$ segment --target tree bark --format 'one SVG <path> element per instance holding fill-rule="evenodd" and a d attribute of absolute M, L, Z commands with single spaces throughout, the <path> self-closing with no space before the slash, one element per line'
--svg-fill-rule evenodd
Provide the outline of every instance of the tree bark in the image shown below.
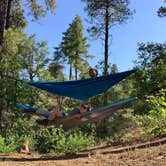
<path fill-rule="evenodd" d="M 109 37 L 109 1 L 107 0 L 106 3 L 107 3 L 106 6 L 105 21 L 105 51 L 104 55 L 105 53 L 104 68 L 104 75 L 108 75 L 108 49 L 109 45 L 108 41 Z"/>
<path fill-rule="evenodd" d="M 13 0 L 8 0 L 7 11 L 6 18 L 6 22 L 5 29 L 8 29 L 11 25 L 11 23 L 12 19 L 11 21 L 12 17 L 12 10 L 13 4 Z"/>
<path fill-rule="evenodd" d="M 109 45 L 109 41 L 108 43 L 109 37 L 109 0 L 106 0 L 106 4 L 105 19 L 105 51 L 104 55 L 105 53 L 104 66 L 104 75 L 108 75 L 108 55 L 109 57 L 108 53 L 109 47 L 108 49 Z M 107 99 L 108 97 L 107 98 L 107 93 L 104 93 L 104 105 L 106 105 L 108 101 Z"/>
<path fill-rule="evenodd" d="M 75 64 L 75 80 L 77 80 L 77 66 Z"/>
<path fill-rule="evenodd" d="M 75 70 L 75 80 L 77 80 L 77 60 L 78 54 L 76 52 L 76 57 L 74 66 Z"/>
<path fill-rule="evenodd" d="M 73 79 L 72 78 L 72 65 L 70 63 L 70 67 L 69 76 L 69 80 Z"/>
<path fill-rule="evenodd" d="M 0 62 L 2 58 L 2 47 L 4 34 L 5 24 L 6 9 L 7 4 L 6 6 L 6 0 L 0 0 Z"/>
<path fill-rule="evenodd" d="M 3 56 L 2 53 L 2 48 L 4 35 L 5 25 L 6 8 L 6 0 L 0 0 L 0 61 L 1 61 Z M 3 87 L 4 85 L 4 78 L 2 74 L 3 74 L 2 70 L 0 68 L 0 85 L 1 83 L 0 88 L 1 88 L 0 92 L 1 90 L 0 99 L 0 128 L 2 131 L 3 127 L 3 115 L 4 105 L 3 107 L 4 103 L 3 104 L 4 100 L 3 97 L 4 91 Z"/>

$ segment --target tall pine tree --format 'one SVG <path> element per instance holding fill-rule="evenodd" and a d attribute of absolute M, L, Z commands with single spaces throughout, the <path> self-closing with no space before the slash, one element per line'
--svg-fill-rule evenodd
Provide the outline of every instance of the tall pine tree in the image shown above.
<path fill-rule="evenodd" d="M 61 44 L 56 48 L 55 55 L 55 61 L 58 61 L 65 62 L 70 65 L 69 74 L 69 78 L 71 81 L 73 74 L 72 72 L 74 68 L 74 74 L 76 81 L 78 78 L 78 73 L 81 72 L 87 72 L 87 70 L 89 66 L 87 59 L 88 58 L 92 58 L 92 56 L 88 54 L 88 49 L 90 46 L 91 45 L 87 44 L 87 38 L 83 36 L 83 28 L 82 21 L 80 16 L 76 16 L 75 18 L 69 26 L 69 28 L 63 34 L 63 38 Z"/>
<path fill-rule="evenodd" d="M 108 61 L 109 55 L 109 46 L 110 30 L 114 25 L 123 23 L 124 22 L 132 15 L 132 13 L 128 7 L 129 3 L 129 0 L 118 0 L 120 1 L 114 0 L 81 0 L 86 3 L 85 11 L 87 11 L 88 17 L 89 15 L 91 27 L 88 29 L 90 33 L 93 37 L 97 37 L 104 36 L 104 75 L 108 75 L 109 59 Z"/>

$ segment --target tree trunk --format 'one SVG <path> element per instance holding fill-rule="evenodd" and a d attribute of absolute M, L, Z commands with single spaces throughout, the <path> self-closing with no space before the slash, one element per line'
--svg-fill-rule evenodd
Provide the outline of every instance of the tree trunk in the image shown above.
<path fill-rule="evenodd" d="M 71 80 L 72 74 L 72 68 L 70 63 L 69 75 L 69 80 Z"/>
<path fill-rule="evenodd" d="M 76 57 L 74 66 L 75 68 L 75 80 L 77 80 L 77 58 Z M 76 56 L 77 57 L 77 53 Z"/>
<path fill-rule="evenodd" d="M 2 47 L 4 34 L 5 24 L 6 9 L 6 0 L 0 0 L 0 62 L 2 58 Z"/>
<path fill-rule="evenodd" d="M 11 25 L 11 23 L 12 19 L 11 21 L 12 17 L 12 10 L 13 4 L 13 0 L 8 0 L 7 10 L 6 21 L 5 29 L 8 29 Z"/>
<path fill-rule="evenodd" d="M 75 64 L 75 80 L 77 80 L 77 68 Z"/>
<path fill-rule="evenodd" d="M 33 106 L 35 102 L 35 100 L 33 94 L 33 89 L 31 87 L 30 92 L 31 90 L 30 94 L 31 92 L 31 98 L 29 102 L 31 103 L 29 104 Z M 29 78 L 32 83 L 34 80 L 34 76 L 32 67 L 29 72 Z M 27 117 L 30 118 L 30 116 Z"/>
<path fill-rule="evenodd" d="M 72 78 L 72 65 L 70 63 L 70 67 L 69 71 L 70 69 L 69 74 L 69 80 L 73 79 Z"/>
<path fill-rule="evenodd" d="M 104 55 L 105 53 L 104 68 L 104 75 L 108 75 L 108 54 L 109 48 L 108 50 L 109 45 L 108 41 L 109 37 L 109 1 L 107 0 L 106 3 L 107 3 L 106 5 L 106 9 L 105 13 L 106 11 L 105 16 L 105 52 Z"/>
<path fill-rule="evenodd" d="M 0 0 L 0 61 L 1 61 L 3 56 L 2 55 L 2 50 L 3 40 L 4 34 L 5 24 L 6 8 L 6 0 Z M 4 95 L 3 97 L 4 89 L 3 90 L 4 82 L 4 78 L 2 74 L 4 73 L 2 72 L 4 71 L 0 70 L 0 85 L 1 83 L 0 88 L 1 88 L 0 93 L 1 91 L 0 98 L 0 128 L 3 129 L 3 115 L 4 105 L 3 107 L 4 103 L 3 103 L 4 101 Z"/>
<path fill-rule="evenodd" d="M 108 40 L 109 38 L 109 0 L 107 0 L 106 3 L 105 19 L 105 53 L 104 68 L 104 75 L 108 75 L 108 58 L 109 44 Z M 108 97 L 107 98 L 107 93 L 104 93 L 104 102 L 103 100 L 104 104 L 105 105 L 106 105 L 108 101 L 107 99 Z"/>
<path fill-rule="evenodd" d="M 4 94 L 3 88 L 4 82 L 3 83 L 4 79 L 2 75 L 0 77 L 1 81 L 0 79 L 0 89 L 1 87 L 0 92 L 1 92 L 0 95 L 0 129 L 4 128 L 3 127 L 3 110 L 4 106 L 2 105 L 4 105 L 3 101 L 4 103 L 4 98 L 3 94 Z"/>

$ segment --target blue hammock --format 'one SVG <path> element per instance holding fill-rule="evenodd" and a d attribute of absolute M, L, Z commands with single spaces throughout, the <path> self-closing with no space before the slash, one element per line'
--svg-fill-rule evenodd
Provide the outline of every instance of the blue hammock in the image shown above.
<path fill-rule="evenodd" d="M 36 114 L 35 110 L 36 112 L 36 109 L 38 113 L 37 114 L 37 115 L 46 117 L 47 119 L 48 117 L 51 113 L 50 111 L 46 110 L 42 110 L 38 108 L 29 106 L 29 105 L 24 104 L 17 102 L 16 105 L 18 107 L 22 109 L 23 109 L 24 112 L 28 113 L 32 113 Z"/>
<path fill-rule="evenodd" d="M 103 119 L 110 116 L 116 111 L 123 107 L 124 105 L 134 101 L 138 99 L 137 97 L 132 97 L 134 98 L 130 98 L 122 100 L 112 104 L 109 104 L 105 106 L 91 110 L 90 112 L 83 113 L 80 119 L 68 119 L 64 117 L 57 118 L 53 121 L 49 121 L 46 119 L 38 120 L 41 122 L 44 122 L 43 125 L 56 125 L 54 126 L 59 127 L 61 126 L 66 130 L 79 126 L 86 124 L 90 122 L 95 122 Z M 30 105 L 25 105 L 21 103 L 17 103 L 16 105 L 22 109 L 27 113 L 34 113 L 33 112 L 33 110 L 38 110 L 33 114 L 36 114 L 38 116 L 42 116 L 46 118 L 52 113 L 50 112 L 45 110 L 41 110 L 37 108 L 29 106 Z M 47 120 L 47 124 L 45 124 L 45 120 Z M 41 124 L 43 123 L 39 123 Z"/>
<path fill-rule="evenodd" d="M 85 100 L 89 98 L 105 92 L 111 87 L 119 82 L 131 74 L 137 71 L 138 70 L 129 70 L 131 71 L 127 71 L 115 74 L 110 74 L 112 75 L 98 77 L 85 79 L 73 81 L 55 82 L 27 82 L 28 84 L 49 92 L 50 93 L 57 95 L 64 96 L 76 99 Z"/>

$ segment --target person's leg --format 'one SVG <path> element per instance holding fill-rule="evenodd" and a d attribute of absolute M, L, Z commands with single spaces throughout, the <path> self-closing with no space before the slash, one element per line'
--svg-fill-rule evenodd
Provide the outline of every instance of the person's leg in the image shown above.
<path fill-rule="evenodd" d="M 48 120 L 51 121 L 55 119 L 57 117 L 61 117 L 61 112 L 59 111 L 55 111 L 53 112 L 48 116 Z"/>
<path fill-rule="evenodd" d="M 27 113 L 29 113 L 34 114 L 39 116 L 43 116 L 47 118 L 48 118 L 51 113 L 49 111 L 45 111 L 37 109 L 27 109 L 23 110 Z"/>
<path fill-rule="evenodd" d="M 48 125 L 48 119 L 37 119 L 36 122 L 37 124 L 42 125 Z"/>

